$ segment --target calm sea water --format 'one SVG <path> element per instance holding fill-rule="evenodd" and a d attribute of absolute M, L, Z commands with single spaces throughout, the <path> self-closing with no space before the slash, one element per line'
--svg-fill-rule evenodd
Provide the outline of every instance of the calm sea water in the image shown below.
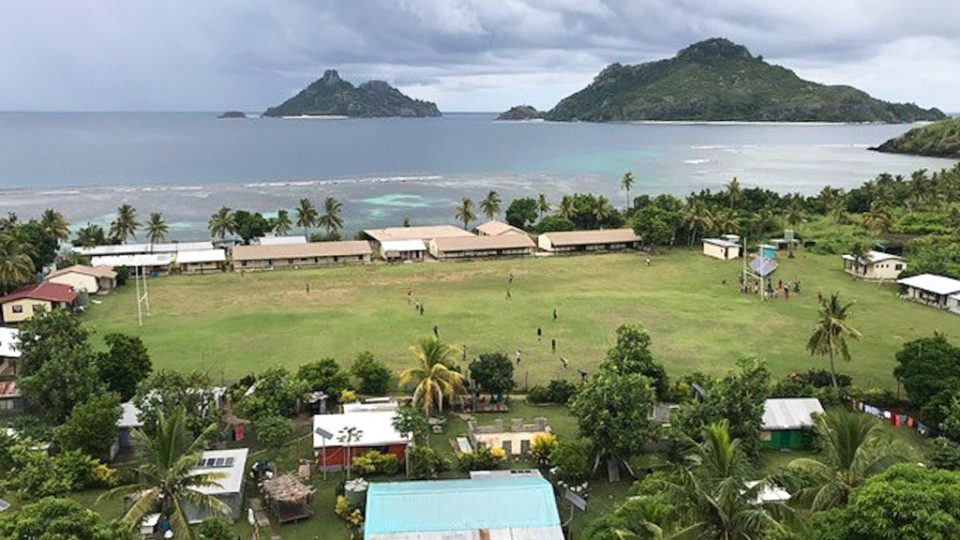
<path fill-rule="evenodd" d="M 633 170 L 637 179 L 634 193 L 685 193 L 702 188 L 718 189 L 735 175 L 746 186 L 761 186 L 783 192 L 814 193 L 824 186 L 853 187 L 883 171 L 898 173 L 953 166 L 950 160 L 878 154 L 865 149 L 909 129 L 907 125 L 682 125 L 495 122 L 493 114 L 449 114 L 439 119 L 272 119 L 220 120 L 210 113 L 0 113 L 0 210 L 29 217 L 48 207 L 57 207 L 75 224 L 108 222 L 115 207 L 126 201 L 144 213 L 162 211 L 171 225 L 171 237 L 183 239 L 204 237 L 207 218 L 221 205 L 269 212 L 292 207 L 300 197 L 310 197 L 318 204 L 330 194 L 343 200 L 348 230 L 401 223 L 408 216 L 415 224 L 452 221 L 453 205 L 464 195 L 479 200 L 489 189 L 497 189 L 505 200 L 543 192 L 556 201 L 561 194 L 583 191 L 608 194 L 618 206 L 625 203 L 618 183 L 623 171 Z"/>

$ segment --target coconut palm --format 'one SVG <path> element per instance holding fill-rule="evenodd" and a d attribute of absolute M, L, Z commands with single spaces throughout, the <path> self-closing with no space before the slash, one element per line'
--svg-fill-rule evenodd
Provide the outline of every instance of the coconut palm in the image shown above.
<path fill-rule="evenodd" d="M 140 225 L 136 218 L 137 214 L 136 210 L 130 204 L 123 204 L 118 208 L 116 217 L 110 226 L 110 234 L 116 240 L 125 243 L 128 238 L 135 238 L 136 232 Z"/>
<path fill-rule="evenodd" d="M 740 184 L 737 178 L 735 176 L 731 181 L 726 184 L 725 189 L 728 201 L 729 201 L 729 208 L 732 209 L 743 199 L 743 192 Z"/>
<path fill-rule="evenodd" d="M 849 224 L 850 220 L 847 211 L 846 205 L 842 199 L 833 199 L 831 202 L 827 210 L 829 214 L 836 224 L 842 225 Z"/>
<path fill-rule="evenodd" d="M 714 218 L 712 212 L 701 200 L 697 200 L 683 209 L 681 216 L 681 220 L 688 233 L 688 242 L 692 246 L 699 234 L 706 232 L 714 227 Z"/>
<path fill-rule="evenodd" d="M 862 243 L 857 242 L 851 247 L 850 254 L 854 260 L 854 273 L 866 273 L 866 266 L 865 262 L 866 258 L 866 251 Z"/>
<path fill-rule="evenodd" d="M 572 221 L 578 217 L 578 213 L 574 199 L 570 196 L 566 195 L 562 197 L 558 210 L 558 217 Z"/>
<path fill-rule="evenodd" d="M 481 200 L 480 207 L 482 212 L 488 219 L 492 219 L 500 213 L 502 200 L 497 192 L 492 189 L 482 201 Z"/>
<path fill-rule="evenodd" d="M 208 228 L 212 236 L 218 237 L 222 240 L 228 235 L 232 235 L 236 233 L 237 227 L 235 215 L 227 206 L 222 206 L 217 212 L 213 214 L 208 222 Z"/>
<path fill-rule="evenodd" d="M 871 203 L 869 210 L 862 215 L 862 225 L 869 230 L 885 233 L 889 232 L 893 226 L 893 218 L 888 206 L 883 202 L 878 200 Z"/>
<path fill-rule="evenodd" d="M 721 233 L 738 233 L 740 230 L 740 217 L 735 210 L 723 209 L 714 215 L 712 227 Z"/>
<path fill-rule="evenodd" d="M 920 169 L 911 173 L 911 178 L 908 187 L 909 188 L 908 201 L 911 210 L 917 210 L 927 199 L 929 195 L 928 191 L 930 187 L 930 181 L 927 176 L 927 169 Z"/>
<path fill-rule="evenodd" d="M 308 229 L 316 225 L 318 217 L 318 211 L 310 200 L 306 198 L 301 198 L 296 209 L 297 217 L 296 225 L 302 227 L 304 232 L 304 236 L 308 236 Z"/>
<path fill-rule="evenodd" d="M 184 410 L 179 409 L 167 417 L 161 410 L 158 414 L 156 434 L 153 438 L 138 429 L 132 433 L 136 441 L 141 463 L 136 469 L 137 479 L 134 483 L 114 488 L 102 494 L 98 500 L 133 495 L 136 501 L 125 511 L 121 521 L 131 529 L 138 528 L 147 515 L 157 512 L 168 519 L 178 538 L 192 538 L 184 510 L 184 504 L 202 510 L 229 513 L 229 506 L 213 496 L 202 493 L 197 489 L 221 487 L 218 481 L 226 477 L 223 473 L 194 473 L 204 447 L 204 442 L 217 432 L 217 425 L 212 425 L 197 437 L 192 438 L 186 422 Z"/>
<path fill-rule="evenodd" d="M 34 263 L 30 256 L 26 245 L 13 234 L 9 233 L 0 234 L 0 292 L 4 292 L 15 286 L 29 281 L 34 273 Z"/>
<path fill-rule="evenodd" d="M 414 403 L 422 406 L 425 415 L 430 416 L 435 407 L 442 413 L 443 402 L 444 398 L 450 398 L 456 393 L 464 391 L 463 376 L 455 370 L 453 360 L 457 352 L 454 348 L 441 341 L 436 337 L 428 337 L 420 340 L 417 346 L 411 347 L 410 351 L 419 366 L 404 371 L 400 374 L 399 381 L 400 386 L 416 384 L 413 399 Z"/>
<path fill-rule="evenodd" d="M 343 207 L 342 203 L 332 196 L 327 196 L 324 201 L 324 213 L 320 215 L 317 221 L 318 225 L 326 229 L 328 236 L 331 236 L 343 227 L 343 220 L 341 216 Z"/>
<path fill-rule="evenodd" d="M 795 229 L 802 223 L 806 216 L 802 208 L 799 203 L 794 203 L 789 206 L 784 217 L 785 222 Z"/>
<path fill-rule="evenodd" d="M 168 231 L 168 226 L 160 212 L 155 212 L 150 214 L 146 227 L 147 237 L 150 243 L 151 251 L 152 251 L 153 244 L 162 242 L 165 238 Z"/>
<path fill-rule="evenodd" d="M 273 224 L 272 230 L 275 235 L 284 236 L 291 230 L 293 225 L 287 210 L 283 209 L 279 209 L 277 212 L 277 216 Z"/>
<path fill-rule="evenodd" d="M 626 171 L 623 176 L 620 183 L 621 187 L 626 193 L 627 203 L 625 208 L 629 209 L 631 206 L 630 191 L 635 182 L 635 178 L 632 171 Z"/>
<path fill-rule="evenodd" d="M 461 204 L 455 207 L 455 216 L 457 220 L 463 223 L 466 230 L 469 226 L 469 223 L 477 219 L 474 210 L 474 204 L 472 200 L 466 197 L 462 199 Z"/>
<path fill-rule="evenodd" d="M 862 334 L 848 323 L 849 312 L 853 303 L 842 304 L 839 297 L 839 293 L 832 293 L 819 309 L 819 320 L 807 344 L 807 349 L 811 355 L 828 356 L 830 363 L 832 382 L 835 391 L 839 394 L 839 387 L 837 382 L 835 361 L 838 356 L 848 363 L 851 359 L 848 346 L 847 339 L 857 340 Z"/>
<path fill-rule="evenodd" d="M 591 212 L 596 222 L 598 227 L 600 227 L 612 217 L 614 210 L 608 198 L 602 195 L 595 198 Z"/>
<path fill-rule="evenodd" d="M 69 238 L 70 232 L 68 223 L 58 211 L 51 209 L 47 209 L 42 214 L 40 220 L 41 229 L 47 234 L 55 238 L 60 242 L 65 241 Z"/>
<path fill-rule="evenodd" d="M 547 199 L 546 195 L 543 193 L 539 193 L 537 199 L 537 209 L 541 220 L 545 214 L 551 210 L 551 206 Z"/>
<path fill-rule="evenodd" d="M 872 476 L 881 472 L 892 464 L 910 459 L 912 451 L 900 441 L 891 439 L 883 430 L 880 422 L 869 415 L 852 413 L 843 409 L 837 409 L 816 417 L 816 431 L 821 450 L 816 457 L 795 459 L 787 466 L 787 477 L 797 480 L 800 487 L 794 495 L 794 499 L 810 507 L 812 511 L 818 512 L 845 505 L 852 490 L 861 486 Z"/>

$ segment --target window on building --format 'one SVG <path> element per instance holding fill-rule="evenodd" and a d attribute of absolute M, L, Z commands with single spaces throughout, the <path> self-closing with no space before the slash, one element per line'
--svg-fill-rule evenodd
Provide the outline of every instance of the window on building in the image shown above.
<path fill-rule="evenodd" d="M 12 307 L 12 312 L 18 314 L 23 313 L 23 306 L 21 305 L 15 305 L 13 306 Z"/>

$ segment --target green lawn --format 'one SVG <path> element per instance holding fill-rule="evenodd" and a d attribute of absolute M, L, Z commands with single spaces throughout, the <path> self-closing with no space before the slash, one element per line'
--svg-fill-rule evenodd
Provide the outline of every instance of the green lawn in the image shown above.
<path fill-rule="evenodd" d="M 645 266 L 643 256 L 632 254 L 455 263 L 429 263 L 394 266 L 378 265 L 259 273 L 164 277 L 149 281 L 152 316 L 138 329 L 134 289 L 130 285 L 93 306 L 84 319 L 99 336 L 116 330 L 140 335 L 149 347 L 156 367 L 207 370 L 216 378 L 231 380 L 274 364 L 290 367 L 330 355 L 347 365 L 361 350 L 370 350 L 398 371 L 410 365 L 409 346 L 438 326 L 442 339 L 467 347 L 470 355 L 483 351 L 523 352 L 516 376 L 521 387 L 560 376 L 576 380 L 576 368 L 595 369 L 612 340 L 614 329 L 623 322 L 641 322 L 651 331 L 656 356 L 674 376 L 697 370 L 718 374 L 730 368 L 738 357 L 752 354 L 766 359 L 776 375 L 825 365 L 825 360 L 810 357 L 803 349 L 816 318 L 816 293 L 839 291 L 845 300 L 856 300 L 852 324 L 864 334 L 863 340 L 852 345 L 853 362 L 840 368 L 854 375 L 856 385 L 893 387 L 894 355 L 904 341 L 939 331 L 954 339 L 960 338 L 960 317 L 897 299 L 894 286 L 854 281 L 841 271 L 839 257 L 802 253 L 794 260 L 782 258 L 778 278 L 802 280 L 803 294 L 765 303 L 737 291 L 738 262 L 724 262 L 701 256 L 698 251 L 679 250 L 653 257 L 652 266 Z M 407 302 L 407 290 L 425 305 L 425 316 L 418 316 Z M 507 277 L 513 273 L 512 300 L 506 298 Z M 560 355 L 570 360 L 570 369 L 561 371 Z M 550 353 L 551 338 L 557 339 L 558 354 Z M 536 340 L 537 327 L 543 328 L 543 341 Z M 551 321 L 553 308 L 559 309 L 559 320 Z"/>

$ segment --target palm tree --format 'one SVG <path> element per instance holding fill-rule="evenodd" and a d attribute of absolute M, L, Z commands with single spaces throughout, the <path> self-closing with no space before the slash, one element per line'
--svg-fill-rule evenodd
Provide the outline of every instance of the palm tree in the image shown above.
<path fill-rule="evenodd" d="M 725 189 L 729 203 L 729 208 L 733 209 L 735 205 L 741 201 L 743 197 L 743 192 L 740 184 L 737 178 L 735 176 L 731 181 L 726 184 Z"/>
<path fill-rule="evenodd" d="M 153 244 L 162 242 L 165 238 L 168 231 L 168 226 L 160 212 L 155 212 L 150 214 L 146 227 L 147 227 L 147 237 L 150 243 L 151 250 L 152 252 Z"/>
<path fill-rule="evenodd" d="M 455 207 L 455 216 L 457 220 L 463 222 L 465 229 L 467 229 L 470 222 L 474 221 L 476 218 L 473 208 L 474 208 L 474 204 L 472 200 L 466 197 L 462 199 L 462 203 Z"/>
<path fill-rule="evenodd" d="M 309 228 L 315 226 L 317 223 L 318 213 L 312 202 L 306 198 L 301 198 L 296 209 L 297 217 L 297 226 L 303 227 L 304 236 L 308 236 L 307 232 Z"/>
<path fill-rule="evenodd" d="M 15 286 L 29 281 L 34 273 L 34 263 L 28 252 L 27 247 L 12 233 L 0 234 L 0 292 L 4 292 Z"/>
<path fill-rule="evenodd" d="M 887 205 L 883 202 L 879 200 L 871 203 L 869 210 L 862 215 L 862 225 L 869 230 L 874 230 L 883 233 L 889 232 L 893 226 L 893 217 Z"/>
<path fill-rule="evenodd" d="M 343 205 L 335 197 L 329 196 L 324 199 L 324 212 L 317 221 L 317 224 L 325 228 L 329 237 L 339 230 L 343 227 L 343 220 L 341 216 Z"/>
<path fill-rule="evenodd" d="M 691 247 L 696 240 L 698 233 L 706 232 L 714 227 L 714 219 L 711 211 L 702 201 L 696 200 L 685 208 L 682 213 L 682 221 L 688 232 L 688 240 Z"/>
<path fill-rule="evenodd" d="M 828 209 L 828 213 L 834 221 L 836 223 L 840 225 L 848 224 L 850 220 L 849 219 L 845 202 L 841 198 L 832 200 Z"/>
<path fill-rule="evenodd" d="M 464 391 L 462 375 L 453 369 L 454 365 L 453 360 L 457 352 L 454 348 L 442 342 L 436 337 L 428 337 L 420 340 L 418 345 L 409 349 L 418 363 L 417 367 L 405 370 L 400 374 L 399 381 L 400 387 L 416 383 L 413 399 L 415 404 L 422 404 L 423 410 L 426 416 L 430 416 L 435 406 L 442 413 L 443 399 L 452 397 L 455 393 Z"/>
<path fill-rule="evenodd" d="M 110 234 L 116 240 L 125 243 L 128 237 L 135 238 L 137 230 L 141 224 L 136 220 L 136 211 L 130 204 L 123 204 L 118 208 L 116 217 L 110 226 Z"/>
<path fill-rule="evenodd" d="M 739 233 L 740 229 L 740 217 L 735 210 L 723 209 L 721 211 L 717 212 L 713 219 L 713 228 L 722 233 Z"/>
<path fill-rule="evenodd" d="M 284 236 L 292 229 L 292 223 L 288 211 L 284 209 L 278 209 L 276 218 L 273 224 L 272 229 L 275 235 Z"/>
<path fill-rule="evenodd" d="M 75 245 L 85 247 L 93 247 L 99 244 L 104 243 L 106 239 L 106 235 L 103 229 L 100 225 L 92 224 L 88 222 L 86 225 L 78 230 L 74 242 Z"/>
<path fill-rule="evenodd" d="M 203 452 L 204 442 L 217 432 L 217 425 L 212 425 L 197 437 L 192 439 L 188 429 L 184 411 L 180 408 L 168 417 L 161 410 L 158 416 L 156 435 L 151 438 L 140 429 L 133 431 L 142 463 L 136 468 L 137 482 L 114 488 L 101 495 L 97 501 L 134 494 L 136 500 L 125 512 L 121 521 L 131 529 L 138 528 L 144 517 L 152 513 L 159 512 L 168 519 L 178 538 L 192 538 L 184 510 L 184 504 L 203 510 L 229 513 L 229 507 L 217 498 L 197 491 L 202 488 L 221 487 L 217 482 L 226 476 L 222 473 L 193 473 Z"/>
<path fill-rule="evenodd" d="M 802 487 L 795 492 L 795 499 L 808 505 L 812 511 L 817 512 L 845 505 L 852 490 L 863 485 L 868 478 L 883 471 L 892 464 L 910 459 L 912 451 L 899 440 L 892 440 L 884 431 L 879 421 L 868 415 L 852 413 L 843 409 L 837 409 L 815 417 L 816 431 L 821 450 L 816 457 L 795 459 L 789 463 L 786 476 L 796 479 Z"/>
<path fill-rule="evenodd" d="M 537 199 L 537 208 L 541 221 L 544 215 L 551 210 L 551 206 L 547 199 L 546 195 L 543 193 L 539 193 Z"/>
<path fill-rule="evenodd" d="M 492 219 L 500 213 L 502 200 L 497 192 L 492 189 L 482 201 L 481 200 L 480 206 L 483 213 L 488 219 Z"/>
<path fill-rule="evenodd" d="M 859 339 L 861 333 L 848 324 L 849 311 L 854 303 L 841 304 L 838 293 L 833 293 L 823 304 L 819 310 L 819 320 L 807 344 L 807 349 L 811 355 L 827 356 L 830 361 L 831 376 L 834 389 L 839 395 L 839 387 L 837 382 L 835 360 L 838 355 L 842 360 L 850 362 L 851 358 L 848 347 L 847 338 L 854 340 Z"/>
<path fill-rule="evenodd" d="M 795 229 L 802 223 L 805 218 L 805 213 L 799 203 L 794 203 L 789 206 L 784 217 L 786 223 Z"/>
<path fill-rule="evenodd" d="M 578 216 L 578 213 L 574 199 L 570 196 L 564 195 L 561 200 L 558 210 L 558 217 L 572 221 Z"/>
<path fill-rule="evenodd" d="M 608 198 L 601 196 L 596 197 L 591 212 L 599 228 L 612 217 L 614 210 Z"/>
<path fill-rule="evenodd" d="M 630 198 L 630 191 L 632 187 L 635 182 L 635 178 L 632 171 L 626 171 L 623 176 L 620 183 L 621 185 L 621 189 L 625 190 L 627 200 L 626 209 L 628 209 L 632 206 Z"/>
<path fill-rule="evenodd" d="M 51 209 L 47 209 L 42 214 L 40 220 L 40 226 L 43 231 L 61 242 L 67 240 L 70 234 L 68 222 L 64 218 L 58 211 Z"/>
<path fill-rule="evenodd" d="M 854 274 L 861 273 L 861 272 L 865 273 L 866 269 L 865 261 L 866 253 L 864 246 L 859 242 L 855 242 L 851 248 L 850 254 L 854 260 Z"/>
<path fill-rule="evenodd" d="M 208 222 L 208 226 L 211 236 L 218 237 L 222 240 L 228 235 L 235 234 L 237 228 L 235 216 L 231 210 L 227 206 L 222 206 L 217 212 L 213 214 Z"/>

